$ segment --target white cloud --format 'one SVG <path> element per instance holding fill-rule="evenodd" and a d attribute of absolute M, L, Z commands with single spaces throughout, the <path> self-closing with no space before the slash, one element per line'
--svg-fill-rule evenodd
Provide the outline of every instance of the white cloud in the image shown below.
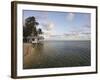
<path fill-rule="evenodd" d="M 54 24 L 51 22 L 46 22 L 48 23 L 43 23 L 42 25 L 44 29 L 45 30 L 50 31 L 54 28 Z"/>
<path fill-rule="evenodd" d="M 75 16 L 75 14 L 73 13 L 68 13 L 66 18 L 67 18 L 68 21 L 73 21 L 73 20 Z"/>
<path fill-rule="evenodd" d="M 63 35 L 65 36 L 67 40 L 90 40 L 91 36 L 91 33 L 89 32 L 84 31 L 82 32 L 68 32 Z"/>
<path fill-rule="evenodd" d="M 49 38 L 51 34 L 52 33 L 48 31 L 44 31 L 43 36 L 44 34 L 44 38 Z"/>
<path fill-rule="evenodd" d="M 44 35 L 46 40 L 90 40 L 91 38 L 91 33 L 90 28 L 85 27 L 81 26 L 83 27 L 73 27 L 68 31 L 62 34 L 58 34 L 57 36 L 56 32 L 53 32 L 53 30 L 54 26 L 52 29 L 47 29 L 43 32 L 45 32 Z"/>
<path fill-rule="evenodd" d="M 92 28 L 91 27 L 90 25 L 84 25 L 84 27 L 88 28 Z"/>
<path fill-rule="evenodd" d="M 70 30 L 65 33 L 64 34 L 65 38 L 68 40 L 90 40 L 91 38 L 91 29 L 89 25 L 83 25 L 85 26 L 77 27 L 71 27 Z"/>

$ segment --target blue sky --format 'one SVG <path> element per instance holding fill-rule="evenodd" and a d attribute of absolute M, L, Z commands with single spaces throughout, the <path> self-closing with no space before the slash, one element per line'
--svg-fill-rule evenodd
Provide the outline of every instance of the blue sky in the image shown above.
<path fill-rule="evenodd" d="M 31 16 L 34 16 L 35 17 L 37 22 L 39 22 L 39 25 L 36 27 L 41 28 L 42 28 L 42 29 L 44 33 L 43 36 L 44 34 L 45 39 L 50 40 L 88 40 L 90 39 L 91 31 L 91 14 L 87 13 L 82 13 L 68 12 L 64 12 L 48 11 L 40 11 L 28 10 L 24 10 L 23 13 L 23 23 L 25 19 Z"/>

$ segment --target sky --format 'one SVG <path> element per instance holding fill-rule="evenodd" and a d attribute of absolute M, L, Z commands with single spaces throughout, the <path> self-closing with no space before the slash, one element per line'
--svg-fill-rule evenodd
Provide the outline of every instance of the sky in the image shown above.
<path fill-rule="evenodd" d="M 29 17 L 33 16 L 37 19 L 35 20 L 40 24 L 36 27 L 39 28 L 41 28 L 43 32 L 43 37 L 44 35 L 45 40 L 90 40 L 91 36 L 91 14 L 89 13 L 81 13 L 77 12 L 79 13 L 73 12 L 66 12 L 50 11 L 44 11 L 28 10 L 23 10 L 23 25 L 25 20 L 25 19 Z"/>

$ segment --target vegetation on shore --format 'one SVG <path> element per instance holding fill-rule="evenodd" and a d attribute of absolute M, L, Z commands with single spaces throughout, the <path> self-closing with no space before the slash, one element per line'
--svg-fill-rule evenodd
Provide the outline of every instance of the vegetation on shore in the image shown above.
<path fill-rule="evenodd" d="M 41 28 L 37 28 L 37 26 L 40 24 L 35 20 L 37 19 L 33 16 L 29 17 L 25 19 L 25 24 L 23 26 L 23 42 L 29 42 L 30 40 L 33 41 L 36 39 L 38 40 L 42 38 L 39 38 L 39 35 L 42 34 L 43 34 L 42 29 Z"/>

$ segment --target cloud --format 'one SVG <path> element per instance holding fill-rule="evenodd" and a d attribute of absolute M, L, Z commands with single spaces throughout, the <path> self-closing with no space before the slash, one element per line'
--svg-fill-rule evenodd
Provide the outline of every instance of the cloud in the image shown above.
<path fill-rule="evenodd" d="M 46 20 L 46 21 L 41 23 L 42 28 L 44 33 L 43 34 L 45 39 L 47 39 L 51 37 L 52 34 L 53 36 L 55 32 L 54 27 L 55 26 L 54 23 L 48 20 Z"/>
<path fill-rule="evenodd" d="M 45 30 L 44 35 L 51 35 L 51 32 L 47 31 L 46 32 Z"/>
<path fill-rule="evenodd" d="M 91 39 L 91 35 L 90 37 L 91 33 L 87 32 L 67 32 L 63 34 L 59 35 L 55 34 L 50 33 L 52 32 L 46 31 L 44 34 L 44 38 L 47 40 L 90 40 Z"/>
<path fill-rule="evenodd" d="M 51 33 L 52 32 L 46 31 L 42 34 L 44 34 L 44 38 L 49 38 L 51 34 Z"/>
<path fill-rule="evenodd" d="M 91 38 L 91 33 L 90 26 L 86 25 L 88 26 L 85 25 L 83 28 L 83 26 L 79 28 L 75 27 L 76 28 L 71 28 L 70 30 L 63 34 L 67 40 L 90 40 Z"/>
<path fill-rule="evenodd" d="M 79 34 L 83 35 L 87 35 L 85 36 L 90 35 L 92 34 L 89 32 L 82 32 Z"/>
<path fill-rule="evenodd" d="M 80 35 L 79 36 L 79 32 L 68 32 L 64 34 L 64 37 L 67 39 L 73 39 L 71 40 L 79 39 Z"/>
<path fill-rule="evenodd" d="M 91 28 L 91 26 L 86 24 L 86 25 L 83 26 L 86 28 Z"/>
<path fill-rule="evenodd" d="M 70 33 L 65 33 L 64 36 L 65 36 L 67 40 L 90 40 L 91 36 L 90 37 L 91 33 L 89 32 L 75 32 L 77 33 L 73 32 L 68 32 Z"/>
<path fill-rule="evenodd" d="M 44 21 L 48 19 L 48 15 L 44 15 L 40 16 L 42 15 L 38 15 L 34 17 L 36 17 L 36 19 L 44 20 Z"/>
<path fill-rule="evenodd" d="M 73 13 L 68 13 L 66 18 L 67 18 L 68 21 L 73 21 L 74 17 L 75 19 L 75 14 Z"/>
<path fill-rule="evenodd" d="M 85 25 L 77 27 L 75 26 L 73 27 L 72 25 L 69 30 L 70 31 L 66 31 L 71 33 L 74 34 L 86 33 L 90 33 L 91 32 L 91 28 L 90 25 Z"/>
<path fill-rule="evenodd" d="M 47 22 L 49 23 L 43 23 L 42 25 L 44 29 L 45 30 L 49 31 L 53 30 L 54 26 L 55 25 L 51 22 Z"/>

